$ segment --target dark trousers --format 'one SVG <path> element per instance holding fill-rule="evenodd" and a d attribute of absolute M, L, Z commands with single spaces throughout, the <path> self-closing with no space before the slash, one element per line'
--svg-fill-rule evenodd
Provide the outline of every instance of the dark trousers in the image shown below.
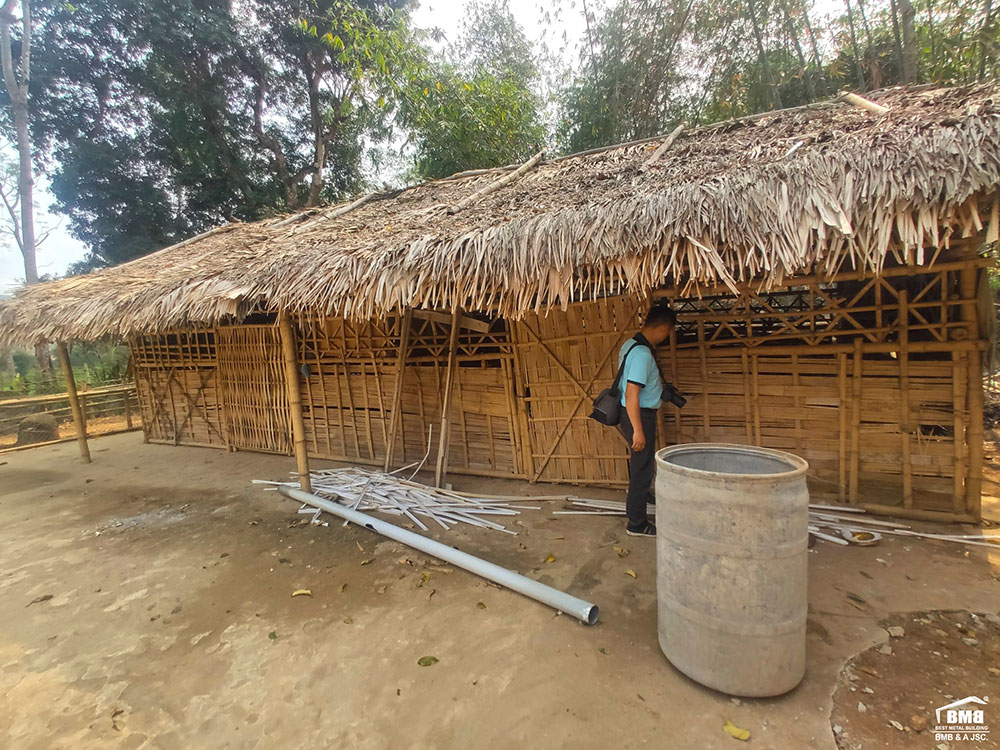
<path fill-rule="evenodd" d="M 623 406 L 618 428 L 630 448 L 629 469 L 629 484 L 626 502 L 626 510 L 629 526 L 635 529 L 641 527 L 647 520 L 647 503 L 655 473 L 655 462 L 654 457 L 656 441 L 657 409 L 640 409 L 640 420 L 647 443 L 642 451 L 631 451 L 634 431 L 629 415 Z"/>

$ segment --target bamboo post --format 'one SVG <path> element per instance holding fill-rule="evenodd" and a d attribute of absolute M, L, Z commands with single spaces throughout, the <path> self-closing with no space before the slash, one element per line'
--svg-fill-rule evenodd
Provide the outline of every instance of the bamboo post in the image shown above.
<path fill-rule="evenodd" d="M 753 411 L 751 389 L 750 383 L 751 377 L 748 351 L 744 348 L 740 351 L 741 361 L 741 369 L 743 377 L 744 405 L 745 430 L 746 434 L 746 445 L 754 445 L 753 434 Z"/>
<path fill-rule="evenodd" d="M 704 320 L 699 319 L 697 325 L 699 348 L 699 354 L 701 378 L 702 406 L 702 418 L 703 440 L 706 442 L 711 442 L 711 427 L 708 376 L 705 334 Z"/>
<path fill-rule="evenodd" d="M 900 346 L 898 357 L 900 380 L 900 400 L 901 418 L 900 429 L 902 456 L 903 504 L 905 508 L 911 508 L 913 503 L 911 439 L 910 434 L 912 430 L 910 409 L 908 333 L 909 320 L 908 293 L 906 289 L 900 289 L 898 297 L 899 306 L 898 319 L 898 339 Z"/>
<path fill-rule="evenodd" d="M 82 461 L 90 464 L 91 458 L 87 438 L 85 421 L 78 394 L 66 343 L 61 341 L 57 345 L 57 350 L 66 383 L 67 393 L 72 413 Z"/>
<path fill-rule="evenodd" d="M 510 329 L 512 356 L 512 366 L 513 380 L 510 387 L 514 402 L 518 427 L 521 436 L 521 440 L 524 472 L 533 484 L 535 480 L 533 449 L 532 451 L 533 438 L 528 419 L 527 408 L 524 397 L 526 391 L 525 384 L 527 377 L 525 366 L 521 356 L 522 336 L 518 335 L 518 330 L 521 326 L 514 322 L 509 322 Z M 515 429 L 512 422 L 512 432 Z M 521 403 L 516 403 L 519 398 Z"/>
<path fill-rule="evenodd" d="M 964 355 L 958 352 L 952 352 L 953 420 L 953 446 L 954 456 L 953 479 L 954 492 L 953 497 L 953 510 L 955 514 L 965 514 L 966 494 L 967 465 L 966 461 L 967 439 L 967 378 L 968 370 Z"/>
<path fill-rule="evenodd" d="M 966 511 L 974 517 L 979 518 L 981 514 L 981 495 L 983 471 L 983 414 L 984 400 L 981 356 L 978 348 L 973 348 L 968 352 L 968 394 L 967 401 L 968 411 L 967 442 L 968 476 L 966 486 Z M 976 300 L 978 296 L 978 273 L 976 267 L 971 264 L 961 270 L 960 275 L 963 320 L 966 324 L 967 337 L 969 341 L 976 341 L 980 338 Z"/>
<path fill-rule="evenodd" d="M 302 408 L 295 335 L 290 316 L 286 311 L 281 311 L 278 316 L 279 330 L 280 334 L 287 394 L 292 427 L 294 450 L 301 489 L 306 492 L 312 492 Z"/>
<path fill-rule="evenodd" d="M 412 308 L 407 307 L 400 318 L 399 347 L 396 364 L 394 389 L 391 407 L 389 433 L 383 470 L 388 471 L 393 462 L 396 440 L 401 418 L 400 412 L 401 408 L 404 384 L 405 366 L 409 344 Z"/>
<path fill-rule="evenodd" d="M 860 451 L 861 403 L 863 379 L 863 361 L 862 342 L 860 337 L 854 339 L 854 347 L 852 377 L 852 390 L 853 412 L 850 440 L 850 459 L 849 500 L 850 504 L 858 504 L 858 491 L 860 468 Z"/>
<path fill-rule="evenodd" d="M 438 453 L 435 470 L 435 486 L 441 487 L 447 471 L 447 456 L 449 437 L 449 414 L 455 374 L 458 336 L 460 327 L 461 307 L 456 303 L 453 310 L 449 341 L 448 362 L 447 366 L 444 391 L 441 404 L 441 418 Z"/>
<path fill-rule="evenodd" d="M 751 356 L 752 392 L 753 410 L 755 445 L 762 446 L 760 403 L 759 372 L 759 357 L 755 351 Z"/>
<path fill-rule="evenodd" d="M 133 425 L 131 406 L 128 388 L 126 388 L 123 392 L 125 416 L 126 418 L 126 424 L 128 429 L 132 429 Z"/>
<path fill-rule="evenodd" d="M 848 423 L 847 406 L 847 361 L 846 354 L 837 354 L 838 363 L 839 406 L 838 410 L 839 424 L 839 500 L 842 504 L 847 501 L 847 478 L 848 474 L 847 459 L 847 427 Z"/>

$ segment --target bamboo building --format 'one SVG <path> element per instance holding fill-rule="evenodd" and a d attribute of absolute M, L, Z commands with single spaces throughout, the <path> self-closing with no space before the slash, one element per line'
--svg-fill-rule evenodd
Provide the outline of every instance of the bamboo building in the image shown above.
<path fill-rule="evenodd" d="M 808 459 L 813 496 L 903 516 L 967 521 L 979 518 L 983 453 L 983 368 L 991 353 L 993 311 L 986 270 L 1000 230 L 1000 87 L 899 88 L 676 131 L 667 136 L 508 167 L 482 170 L 253 223 L 231 223 L 118 267 L 24 288 L 0 306 L 0 341 L 61 343 L 116 336 L 130 342 L 147 441 L 295 455 L 302 474 L 312 457 L 394 468 L 428 457 L 439 482 L 447 472 L 610 487 L 627 484 L 627 448 L 616 432 L 587 418 L 592 398 L 614 375 L 617 351 L 652 298 L 668 297 L 680 316 L 675 335 L 658 352 L 662 372 L 688 397 L 687 407 L 661 409 L 660 443 L 704 441 L 752 444 L 788 450 Z"/>

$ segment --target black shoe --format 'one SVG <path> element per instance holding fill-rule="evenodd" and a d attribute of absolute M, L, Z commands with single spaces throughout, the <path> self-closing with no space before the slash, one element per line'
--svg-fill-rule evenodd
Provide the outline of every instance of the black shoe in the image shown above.
<path fill-rule="evenodd" d="M 626 529 L 626 534 L 630 536 L 647 537 L 656 537 L 656 528 L 654 524 L 647 521 L 641 526 L 634 529 L 628 525 Z"/>

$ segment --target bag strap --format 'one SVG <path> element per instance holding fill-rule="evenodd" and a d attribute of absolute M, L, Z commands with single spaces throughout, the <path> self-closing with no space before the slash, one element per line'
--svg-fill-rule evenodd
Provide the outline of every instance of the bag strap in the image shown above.
<path fill-rule="evenodd" d="M 633 345 L 628 349 L 623 357 L 616 376 L 612 386 L 612 391 L 617 394 L 620 394 L 619 384 L 624 371 L 628 356 L 637 346 L 643 345 L 642 343 L 633 339 Z"/>

